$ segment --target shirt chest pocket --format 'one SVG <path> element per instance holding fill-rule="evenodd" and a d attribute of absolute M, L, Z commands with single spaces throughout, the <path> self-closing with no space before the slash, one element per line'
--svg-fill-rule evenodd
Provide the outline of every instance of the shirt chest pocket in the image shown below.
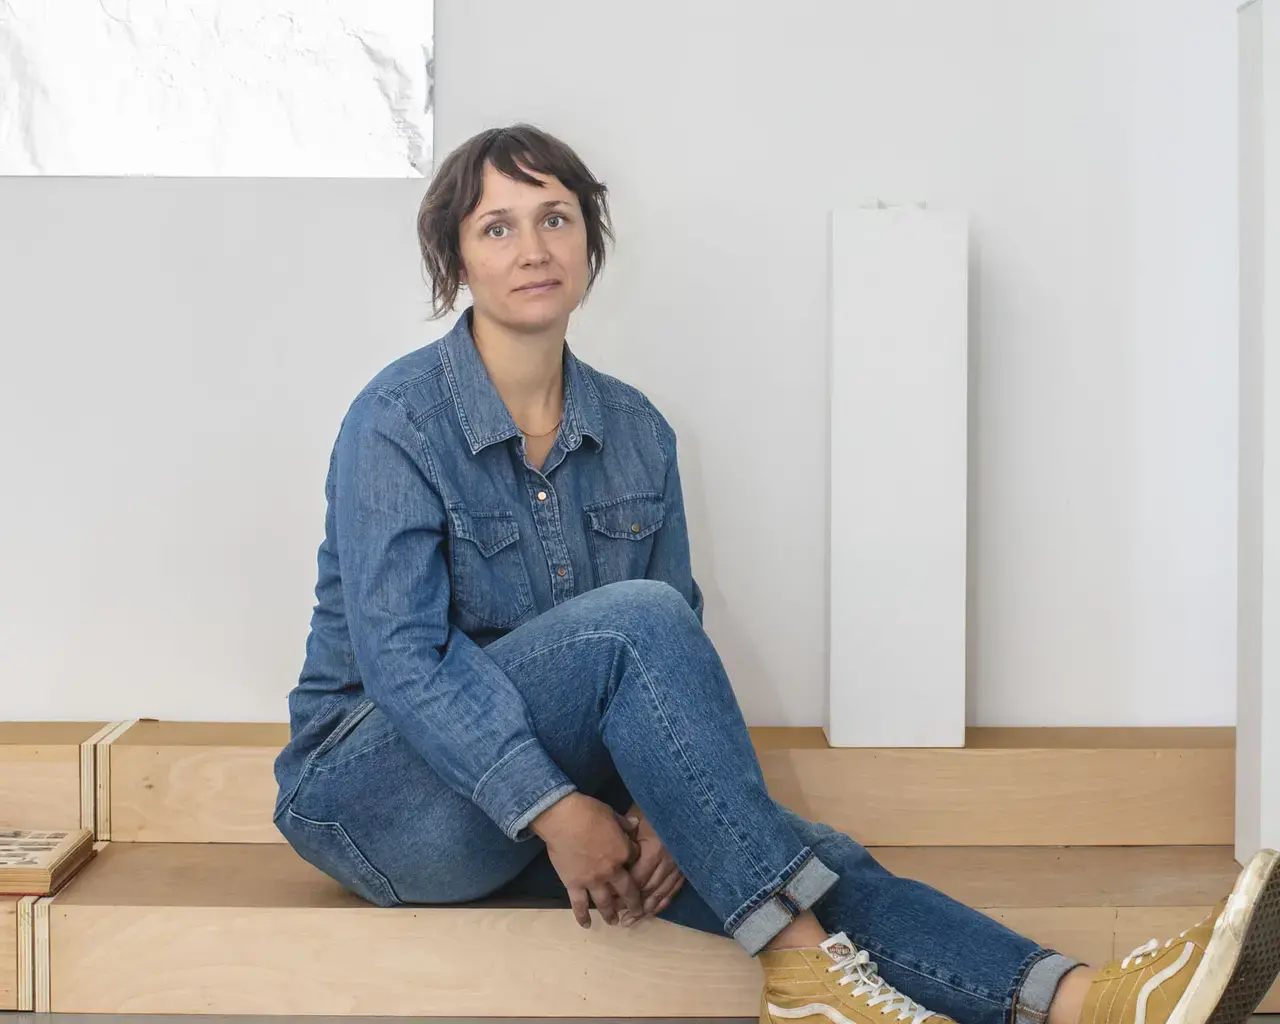
<path fill-rule="evenodd" d="M 490 628 L 506 629 L 515 625 L 531 611 L 534 603 L 528 574 L 521 556 L 518 525 L 513 514 L 504 510 L 470 510 L 457 506 L 449 508 L 451 590 L 453 603 L 458 614 L 457 625 L 465 632 L 473 629 Z"/>
<path fill-rule="evenodd" d="M 587 533 L 596 579 L 596 586 L 645 577 L 654 543 L 666 517 L 663 496 L 657 493 L 643 493 L 585 505 L 588 529 Z"/>

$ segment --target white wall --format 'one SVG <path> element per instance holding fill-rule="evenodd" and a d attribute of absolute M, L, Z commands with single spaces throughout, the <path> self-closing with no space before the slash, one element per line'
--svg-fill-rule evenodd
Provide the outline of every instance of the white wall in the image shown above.
<path fill-rule="evenodd" d="M 968 209 L 974 228 L 971 465 L 970 722 L 982 724 L 1230 724 L 1235 718 L 1235 18 L 1233 6 L 1199 0 L 1085 0 L 1056 4 L 798 0 L 761 13 L 731 0 L 625 5 L 439 1 L 436 10 L 437 156 L 489 124 L 531 119 L 567 138 L 612 188 L 620 244 L 571 337 L 584 357 L 646 389 L 680 429 L 696 569 L 708 593 L 708 619 L 752 723 L 815 724 L 821 720 L 825 653 L 825 224 L 830 206 L 875 197 Z M 427 339 L 412 243 L 413 182 L 202 182 L 185 198 L 173 182 L 0 181 L 4 488 L 26 497 L 0 503 L 0 686 L 7 716 L 279 717 L 300 662 L 321 523 L 324 462 L 344 404 L 377 365 Z M 173 231 L 206 203 L 222 207 L 199 222 L 200 241 Z"/>
<path fill-rule="evenodd" d="M 564 135 L 614 188 L 620 243 L 614 265 L 576 327 L 583 352 L 648 390 L 681 429 L 693 484 L 695 565 L 711 581 L 710 618 L 750 718 L 810 723 L 820 720 L 823 656 L 824 530 L 825 216 L 830 205 L 873 197 L 970 209 L 974 228 L 970 721 L 988 724 L 1230 724 L 1234 719 L 1235 414 L 1235 7 L 1201 0 L 1090 0 L 1053 4 L 1002 2 L 793 2 L 752 17 L 734 0 L 619 6 L 558 3 L 439 4 L 437 154 L 485 125 L 524 116 Z"/>
<path fill-rule="evenodd" d="M 388 361 L 422 341 L 426 308 L 411 225 L 423 183 L 414 180 L 0 178 L 0 699 L 0 718 L 161 718 L 284 720 L 284 695 L 298 676 L 313 596 L 328 454 L 340 417 L 359 386 Z"/>

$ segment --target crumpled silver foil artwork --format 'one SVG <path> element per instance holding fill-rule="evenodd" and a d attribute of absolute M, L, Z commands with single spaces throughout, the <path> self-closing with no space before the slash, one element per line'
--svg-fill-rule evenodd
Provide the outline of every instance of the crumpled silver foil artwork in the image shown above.
<path fill-rule="evenodd" d="M 431 175 L 433 4 L 427 0 L 0 0 L 0 175 L 135 175 L 388 177 Z"/>

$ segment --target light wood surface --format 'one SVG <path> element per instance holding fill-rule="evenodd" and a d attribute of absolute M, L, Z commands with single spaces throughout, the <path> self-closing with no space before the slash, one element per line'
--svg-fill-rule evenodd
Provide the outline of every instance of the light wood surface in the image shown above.
<path fill-rule="evenodd" d="M 867 845 L 1215 845 L 1232 842 L 1234 813 L 1234 753 L 1231 729 L 969 729 L 967 748 L 830 748 L 820 728 L 761 727 L 750 730 L 772 795 L 797 812 L 847 832 Z M 118 841 L 282 843 L 270 817 L 277 793 L 271 767 L 288 734 L 284 725 L 255 723 L 186 723 L 142 721 L 110 743 L 110 837 Z"/>
<path fill-rule="evenodd" d="M 18 1011 L 33 1011 L 35 1006 L 34 995 L 34 907 L 38 897 L 32 896 L 25 896 L 19 899 L 17 906 L 17 1007 Z"/>
<path fill-rule="evenodd" d="M 985 907 L 1061 908 L 1142 906 L 1147 907 L 1176 907 L 1214 903 L 1230 891 L 1241 869 L 1229 847 L 1082 847 L 1052 848 L 1030 847 L 947 848 L 873 847 L 876 858 L 893 873 L 925 881 L 967 905 Z"/>
<path fill-rule="evenodd" d="M 534 1004 L 548 1016 L 752 1016 L 759 992 L 760 970 L 731 940 L 652 921 L 629 931 L 608 928 L 598 917 L 590 932 L 580 931 L 565 908 L 479 904 L 455 908 L 373 909 L 314 870 L 283 845 L 111 844 L 55 898 L 51 906 L 52 1010 L 72 1012 L 259 1013 L 518 1016 Z M 1229 849 L 874 849 L 884 866 L 927 882 L 1043 944 L 1095 964 L 1124 953 L 1154 935 L 1167 938 L 1197 920 L 1229 890 L 1239 870 Z"/>
<path fill-rule="evenodd" d="M 758 756 L 773 798 L 811 820 L 821 820 L 869 845 L 1215 845 L 1232 842 L 1234 817 L 1234 750 L 1214 745 L 1165 748 L 1110 745 L 1023 747 L 994 743 L 960 749 L 840 749 L 815 746 L 765 747 Z"/>
<path fill-rule="evenodd" d="M 100 723 L 54 722 L 0 722 L 0 827 L 61 829 L 79 827 L 81 822 L 81 790 L 80 745 L 100 727 Z"/>
<path fill-rule="evenodd" d="M 254 724 L 139 722 L 111 745 L 111 838 L 116 841 L 167 842 L 273 843 L 284 841 L 271 820 L 276 796 L 272 762 L 289 738 L 287 726 Z"/>
<path fill-rule="evenodd" d="M 1000 749 L 1021 748 L 1066 750 L 1127 749 L 1131 750 L 1233 748 L 1235 729 L 1228 727 L 1101 727 L 968 727 L 965 736 L 965 749 Z M 813 749 L 901 749 L 897 748 L 831 748 L 821 727 L 765 727 L 751 728 L 753 742 L 758 752 L 786 748 Z M 955 748 L 919 748 L 937 750 L 951 750 Z"/>
<path fill-rule="evenodd" d="M 1035 748 L 1085 750 L 1110 749 L 1145 750 L 1208 749 L 1234 749 L 1235 729 L 1230 727 L 1001 727 L 970 727 L 966 733 L 966 747 L 975 749 Z"/>
<path fill-rule="evenodd" d="M 18 924 L 17 917 L 18 897 L 0 896 L 0 1011 L 18 1009 L 17 998 L 19 965 L 18 964 Z"/>
<path fill-rule="evenodd" d="M 759 1000 L 760 969 L 730 941 L 660 923 L 642 926 L 623 936 L 598 920 L 589 932 L 579 928 L 567 911 L 513 910 L 454 910 L 408 911 L 235 908 L 55 908 L 53 928 L 53 1010 L 60 1012 L 121 1012 L 154 1013 L 446 1015 L 506 1018 L 526 1014 L 531 1006 L 547 1016 L 747 1016 Z"/>
<path fill-rule="evenodd" d="M 0 746 L 76 746 L 99 729 L 104 724 L 100 722 L 0 722 Z"/>
<path fill-rule="evenodd" d="M 117 748 L 136 746 L 161 746 L 274 747 L 279 751 L 289 740 L 289 726 L 284 723 L 183 722 L 148 720 L 139 720 L 123 735 L 114 742 Z"/>

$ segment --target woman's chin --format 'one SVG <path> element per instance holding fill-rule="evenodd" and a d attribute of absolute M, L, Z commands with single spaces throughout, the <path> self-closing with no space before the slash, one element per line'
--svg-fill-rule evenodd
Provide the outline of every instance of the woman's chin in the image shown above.
<path fill-rule="evenodd" d="M 537 333 L 561 327 L 566 323 L 577 304 L 570 305 L 562 295 L 553 300 L 548 296 L 539 301 L 518 300 L 512 303 L 506 303 L 502 312 L 497 318 L 510 329 L 524 333 Z"/>

